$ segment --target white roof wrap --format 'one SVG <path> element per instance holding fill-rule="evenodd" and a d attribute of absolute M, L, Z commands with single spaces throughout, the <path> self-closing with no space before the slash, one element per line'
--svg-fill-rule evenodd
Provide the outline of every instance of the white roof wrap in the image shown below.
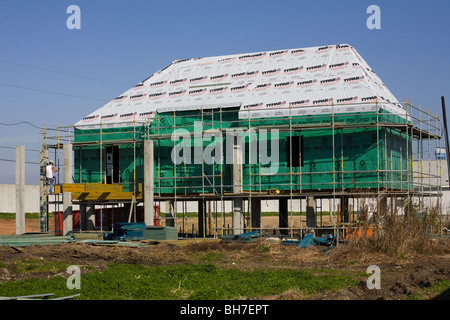
<path fill-rule="evenodd" d="M 143 122 L 148 121 L 157 112 L 204 109 L 223 107 L 240 107 L 239 115 L 240 119 L 274 116 L 302 115 L 373 111 L 377 108 L 383 108 L 406 117 L 406 112 L 393 95 L 352 46 L 343 44 L 327 46 L 231 55 L 175 61 L 89 115 L 74 125 L 79 128 L 96 128 L 101 122 L 103 126 L 128 126 L 130 121 Z"/>

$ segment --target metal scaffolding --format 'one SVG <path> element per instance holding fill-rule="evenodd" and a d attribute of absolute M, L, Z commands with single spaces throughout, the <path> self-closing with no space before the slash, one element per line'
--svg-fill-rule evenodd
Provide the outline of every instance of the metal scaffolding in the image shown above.
<path fill-rule="evenodd" d="M 296 123 L 293 116 L 283 118 L 283 125 L 269 119 L 262 125 L 262 119 L 251 117 L 253 110 L 248 109 L 248 116 L 246 120 L 229 119 L 228 115 L 237 111 L 224 108 L 198 110 L 198 120 L 202 125 L 201 131 L 197 132 L 192 123 L 178 126 L 181 117 L 175 112 L 163 115 L 166 125 L 157 117 L 144 123 L 133 121 L 118 133 L 110 126 L 103 124 L 96 130 L 74 130 L 72 126 L 55 128 L 51 136 L 47 128 L 40 132 L 41 154 L 40 158 L 41 168 L 48 161 L 49 149 L 54 149 L 55 163 L 59 166 L 60 151 L 64 143 L 71 143 L 79 157 L 77 172 L 73 177 L 74 183 L 85 184 L 94 183 L 107 184 L 107 166 L 105 160 L 105 148 L 109 146 L 132 146 L 132 178 L 126 181 L 118 174 L 119 180 L 112 183 L 128 189 L 127 198 L 110 200 L 85 200 L 73 199 L 74 203 L 98 205 L 101 209 L 108 205 L 117 208 L 127 207 L 135 222 L 137 209 L 142 203 L 142 179 L 136 171 L 143 161 L 138 154 L 142 148 L 144 140 L 155 140 L 154 193 L 155 204 L 166 203 L 166 212 L 173 210 L 165 219 L 165 224 L 177 227 L 181 235 L 213 236 L 217 237 L 234 231 L 227 224 L 230 204 L 237 199 L 242 200 L 241 212 L 245 231 L 259 230 L 286 237 L 301 237 L 310 230 L 333 232 L 341 237 L 360 220 L 364 205 L 371 201 L 375 204 L 374 213 L 375 222 L 390 205 L 391 212 L 403 213 L 404 205 L 413 203 L 423 210 L 428 206 L 435 206 L 442 212 L 441 168 L 438 160 L 434 173 L 430 164 L 424 171 L 424 162 L 434 160 L 433 153 L 436 148 L 440 148 L 441 126 L 439 117 L 412 105 L 411 101 L 404 101 L 404 121 L 387 121 L 386 114 L 377 106 L 374 111 L 366 114 L 372 116 L 369 121 L 347 122 L 338 121 L 342 115 L 334 113 L 334 105 L 330 105 L 331 115 L 314 115 L 315 123 Z M 175 129 L 185 129 L 184 133 L 192 137 L 212 132 L 220 137 L 230 128 L 246 130 L 261 139 L 262 130 L 276 130 L 289 138 L 289 165 L 286 172 L 265 173 L 259 156 L 245 164 L 248 174 L 236 184 L 224 161 L 224 144 L 220 144 L 220 155 L 214 154 L 211 163 L 206 163 L 203 156 L 200 164 L 201 172 L 191 171 L 185 160 L 182 164 L 172 163 L 171 177 L 164 175 L 168 163 L 162 163 L 162 158 L 167 150 L 162 148 L 163 143 L 172 140 Z M 293 137 L 300 132 L 313 133 L 327 131 L 331 139 L 332 162 L 329 170 L 317 172 L 307 172 L 300 167 L 293 171 L 294 151 Z M 344 134 L 356 129 L 376 131 L 376 167 L 372 170 L 345 170 Z M 258 212 L 261 220 L 261 200 L 277 201 L 284 211 L 279 213 L 280 225 L 274 229 L 255 226 L 261 223 L 253 212 Z M 48 231 L 47 215 L 51 210 L 60 211 L 61 193 L 56 193 L 50 201 L 43 178 L 41 182 L 41 231 Z M 99 154 L 98 162 L 99 172 L 97 181 L 85 182 L 83 156 L 86 147 L 98 148 Z M 187 203 L 194 201 L 198 202 L 198 228 L 189 232 Z M 394 158 L 394 135 L 400 136 L 405 143 L 399 147 L 400 159 L 396 162 Z M 346 181 L 348 174 L 359 176 L 363 173 L 374 178 L 370 181 L 351 181 L 352 187 Z M 283 181 L 274 188 L 266 189 L 268 175 Z M 331 181 L 311 182 L 318 173 L 332 177 Z M 205 144 L 202 138 L 192 144 L 204 151 Z M 308 211 L 313 208 L 313 220 L 309 220 Z M 304 160 L 300 151 L 298 161 L 301 165 Z M 100 218 L 100 229 L 107 227 Z M 329 210 L 323 212 L 324 201 Z M 327 223 L 324 218 L 327 211 L 329 219 Z M 395 168 L 397 162 L 401 167 Z"/>

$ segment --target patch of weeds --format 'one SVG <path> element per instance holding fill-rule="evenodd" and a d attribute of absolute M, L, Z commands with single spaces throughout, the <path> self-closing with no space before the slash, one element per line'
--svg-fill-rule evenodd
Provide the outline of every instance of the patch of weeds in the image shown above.
<path fill-rule="evenodd" d="M 226 261 L 227 257 L 227 253 L 223 252 L 212 251 L 208 251 L 207 253 L 202 256 L 202 260 L 206 261 L 207 262 L 222 262 Z"/>
<path fill-rule="evenodd" d="M 0 212 L 0 219 L 10 220 L 14 220 L 16 218 L 15 213 L 12 213 Z M 39 214 L 38 212 L 36 213 L 25 213 L 25 219 L 39 219 Z"/>
<path fill-rule="evenodd" d="M 450 300 L 450 280 L 441 280 L 443 281 L 438 281 L 433 284 L 430 288 L 431 291 L 438 293 L 436 297 L 435 295 L 435 299 L 448 300 Z"/>
<path fill-rule="evenodd" d="M 13 263 L 16 274 L 17 273 L 37 272 L 48 271 L 55 273 L 62 269 L 66 269 L 68 266 L 68 264 L 57 262 L 53 263 L 43 260 L 35 259 L 30 260 L 23 260 L 17 261 Z"/>
<path fill-rule="evenodd" d="M 15 219 L 15 213 L 10 213 L 0 212 L 0 219 L 8 220 L 12 220 Z"/>
<path fill-rule="evenodd" d="M 258 269 L 247 271 L 232 269 L 221 269 L 212 263 L 184 264 L 169 266 L 154 266 L 132 265 L 115 263 L 98 272 L 82 273 L 80 295 L 77 299 L 95 299 L 99 300 L 130 299 L 150 299 L 169 300 L 176 299 L 215 300 L 259 297 L 264 296 L 278 295 L 294 288 L 306 294 L 312 294 L 330 290 L 335 291 L 359 283 L 354 277 L 348 275 L 334 274 L 315 275 L 310 271 L 291 269 L 274 270 Z M 63 277 L 56 276 L 47 281 L 41 280 L 11 282 L 0 284 L 0 295 L 20 295 L 22 291 L 27 294 L 36 294 L 44 292 L 57 292 L 68 296 L 67 290 L 60 288 L 66 286 Z"/>
<path fill-rule="evenodd" d="M 20 281 L 12 282 L 14 281 L 0 283 L 0 296 L 13 297 L 37 294 L 44 294 L 51 293 L 55 294 L 49 298 L 54 298 L 72 295 L 77 293 L 81 290 L 76 290 L 76 292 L 68 289 L 66 283 L 66 279 L 60 276 L 54 276 L 49 279 L 45 280 L 34 278 Z"/>
<path fill-rule="evenodd" d="M 255 246 L 252 250 L 258 253 L 267 253 L 271 251 L 271 250 L 270 246 L 268 246 L 263 244 L 259 244 Z"/>
<path fill-rule="evenodd" d="M 429 287 L 425 288 L 420 292 L 412 295 L 407 299 L 409 300 L 427 300 L 431 298 L 431 299 L 440 300 L 450 300 L 450 280 L 441 280 L 443 281 L 438 281 L 434 283 Z"/>

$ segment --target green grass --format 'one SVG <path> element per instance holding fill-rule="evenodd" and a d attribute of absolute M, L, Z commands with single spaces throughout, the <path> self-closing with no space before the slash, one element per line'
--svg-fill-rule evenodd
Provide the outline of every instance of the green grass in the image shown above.
<path fill-rule="evenodd" d="M 312 294 L 332 290 L 337 290 L 358 284 L 357 279 L 348 275 L 332 274 L 325 271 L 318 276 L 309 271 L 292 269 L 246 271 L 231 269 L 220 269 L 211 263 L 154 267 L 113 263 L 108 268 L 98 272 L 81 273 L 81 290 L 70 290 L 66 288 L 66 279 L 58 275 L 47 280 L 31 279 L 14 282 L 0 283 L 0 296 L 14 296 L 47 293 L 53 293 L 57 296 L 65 296 L 78 293 L 82 294 L 76 299 L 121 300 L 131 299 L 194 300 L 211 300 L 234 299 L 242 297 L 261 297 L 280 294 L 290 289 L 295 289 L 307 294 Z"/>
<path fill-rule="evenodd" d="M 409 297 L 409 300 L 418 300 L 429 299 L 430 295 L 433 298 L 443 300 L 450 300 L 450 280 L 441 280 L 443 281 L 438 281 L 432 284 L 430 287 L 424 288 L 422 292 L 418 293 L 415 294 Z"/>
<path fill-rule="evenodd" d="M 15 213 L 12 213 L 0 212 L 0 219 L 11 220 L 15 219 Z M 25 213 L 25 218 L 28 219 L 39 219 L 39 214 L 38 212 L 34 212 L 32 213 Z M 49 213 L 49 217 L 53 217 L 53 213 Z"/>
<path fill-rule="evenodd" d="M 46 271 L 50 271 L 56 273 L 61 270 L 65 271 L 69 265 L 61 262 L 57 263 L 51 263 L 44 260 L 34 259 L 29 260 L 23 260 L 14 262 L 15 272 L 18 273 L 39 272 Z"/>

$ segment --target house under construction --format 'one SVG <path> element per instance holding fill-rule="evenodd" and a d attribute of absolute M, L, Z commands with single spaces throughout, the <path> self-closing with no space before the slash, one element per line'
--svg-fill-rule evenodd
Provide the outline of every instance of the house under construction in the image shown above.
<path fill-rule="evenodd" d="M 399 102 L 351 45 L 332 45 L 328 46 L 191 59 L 175 61 L 69 127 L 41 130 L 41 164 L 45 165 L 49 156 L 59 160 L 62 152 L 64 175 L 56 195 L 49 197 L 42 182 L 41 203 L 41 230 L 48 231 L 47 215 L 49 211 L 63 211 L 70 230 L 74 205 L 80 205 L 81 229 L 100 228 L 108 231 L 115 222 L 142 221 L 151 227 L 159 222 L 159 209 L 164 202 L 165 212 L 164 225 L 177 227 L 181 234 L 220 235 L 261 229 L 261 200 L 277 202 L 280 223 L 274 232 L 281 235 L 300 236 L 308 229 L 332 230 L 335 234 L 356 222 L 362 205 L 368 200 L 375 201 L 375 218 L 388 209 L 401 210 L 401 204 L 414 200 L 422 205 L 426 199 L 439 206 L 440 186 L 440 170 L 424 172 L 420 161 L 428 159 L 440 143 L 440 121 L 438 117 L 413 106 L 409 101 Z M 186 222 L 187 203 L 198 208 L 198 228 L 191 232 Z M 333 219 L 332 225 L 325 226 L 320 220 L 324 202 Z M 226 225 L 224 216 L 232 211 L 232 226 Z M 94 209 L 101 212 L 95 223 L 92 218 Z M 306 221 L 299 216 L 298 212 L 306 212 Z M 208 212 L 213 222 L 207 223 Z"/>

